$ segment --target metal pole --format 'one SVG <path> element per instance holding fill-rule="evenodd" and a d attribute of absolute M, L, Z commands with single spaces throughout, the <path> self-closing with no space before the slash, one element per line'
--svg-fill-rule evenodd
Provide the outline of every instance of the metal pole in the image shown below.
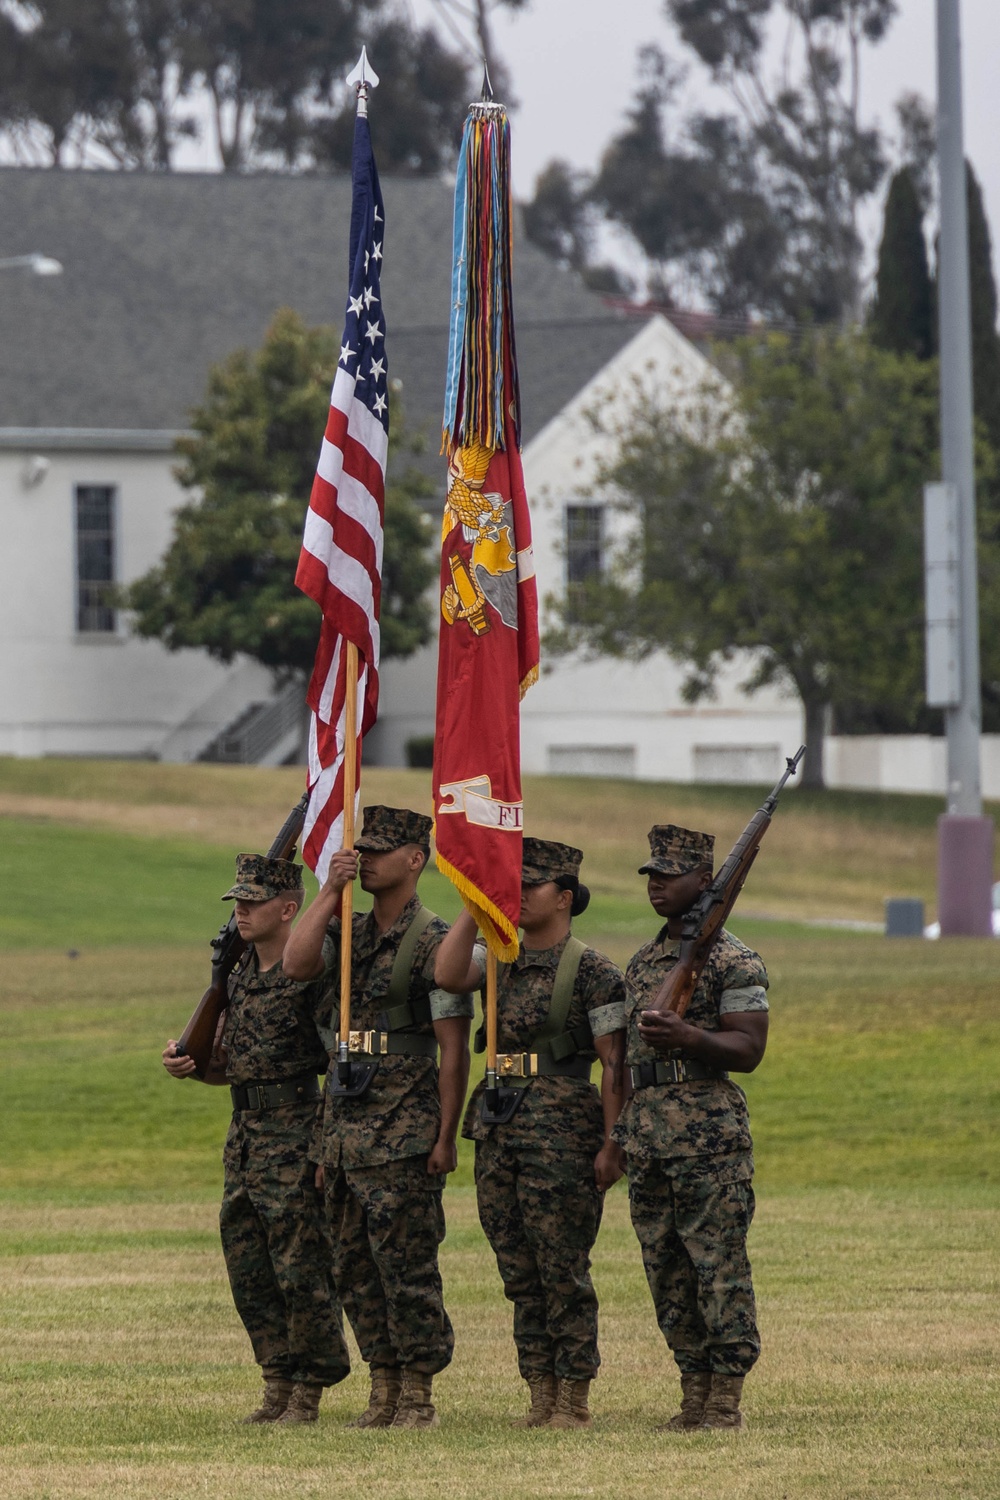
<path fill-rule="evenodd" d="M 959 702 L 946 710 L 947 756 L 947 813 L 939 825 L 939 902 L 942 932 L 988 933 L 992 867 L 992 821 L 982 817 L 980 770 L 981 707 L 975 505 L 971 336 L 966 174 L 963 137 L 959 0 L 937 0 L 938 122 L 938 155 L 941 217 L 938 280 L 940 344 L 940 387 L 942 478 L 956 487 L 958 498 L 960 681 Z M 990 856 L 984 860 L 987 826 Z"/>

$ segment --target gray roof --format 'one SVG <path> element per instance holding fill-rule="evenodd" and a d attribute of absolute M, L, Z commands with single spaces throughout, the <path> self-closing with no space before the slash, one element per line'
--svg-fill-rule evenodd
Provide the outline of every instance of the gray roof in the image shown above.
<path fill-rule="evenodd" d="M 0 168 L 0 258 L 39 252 L 63 262 L 62 276 L 41 277 L 22 271 L 0 272 L 0 428 L 180 430 L 204 392 L 208 367 L 238 347 L 257 347 L 275 309 L 291 305 L 310 323 L 341 324 L 346 294 L 350 182 L 347 176 L 157 174 Z M 387 227 L 383 282 L 390 376 L 401 379 L 407 418 L 436 437 L 440 429 L 450 288 L 451 188 L 438 180 L 387 178 L 383 180 Z M 619 316 L 519 236 L 515 249 L 515 310 L 526 442 L 637 332 L 635 322 Z"/>

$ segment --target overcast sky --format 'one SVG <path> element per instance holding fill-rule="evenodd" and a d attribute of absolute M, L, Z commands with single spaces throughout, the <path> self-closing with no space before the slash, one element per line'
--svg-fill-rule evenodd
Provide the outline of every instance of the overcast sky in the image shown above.
<path fill-rule="evenodd" d="M 582 168 L 593 168 L 610 136 L 620 127 L 634 89 L 636 53 L 643 42 L 658 41 L 680 61 L 690 59 L 665 22 L 663 0 L 532 0 L 525 12 L 496 11 L 494 24 L 496 45 L 511 71 L 520 106 L 512 118 L 512 163 L 516 196 L 530 197 L 538 171 L 555 156 Z M 961 0 L 966 150 L 983 184 L 996 254 L 1000 222 L 1000 0 Z M 935 0 L 900 0 L 898 16 L 884 42 L 866 53 L 863 76 L 863 110 L 889 128 L 894 126 L 893 102 L 904 92 L 917 91 L 933 102 L 935 95 Z M 433 0 L 403 0 L 420 23 L 436 18 Z M 710 98 L 694 63 L 688 81 L 689 97 Z"/>

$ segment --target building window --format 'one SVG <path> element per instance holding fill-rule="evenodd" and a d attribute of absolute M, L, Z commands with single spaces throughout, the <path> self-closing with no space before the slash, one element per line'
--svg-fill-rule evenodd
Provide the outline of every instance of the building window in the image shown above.
<path fill-rule="evenodd" d="M 566 505 L 566 537 L 565 541 L 567 580 L 567 586 L 583 584 L 590 579 L 601 577 L 603 562 L 604 520 L 604 507 L 592 505 Z"/>
<path fill-rule="evenodd" d="M 735 745 L 696 745 L 692 749 L 693 780 L 697 782 L 770 785 L 781 775 L 782 762 L 781 747 L 777 744 Z"/>
<path fill-rule="evenodd" d="M 547 772 L 553 775 L 569 775 L 624 779 L 634 779 L 636 775 L 636 747 L 632 745 L 603 745 L 599 746 L 578 744 L 574 745 L 548 745 L 547 750 Z"/>
<path fill-rule="evenodd" d="M 81 633 L 114 633 L 116 629 L 116 612 L 111 602 L 111 592 L 115 583 L 115 539 L 114 530 L 115 492 L 112 486 L 76 486 L 76 503 L 77 601 L 76 606 L 77 630 Z"/>
<path fill-rule="evenodd" d="M 604 506 L 572 504 L 565 507 L 565 539 L 567 618 L 571 621 L 580 617 L 582 596 L 588 582 L 600 578 L 603 568 L 604 524 Z"/>

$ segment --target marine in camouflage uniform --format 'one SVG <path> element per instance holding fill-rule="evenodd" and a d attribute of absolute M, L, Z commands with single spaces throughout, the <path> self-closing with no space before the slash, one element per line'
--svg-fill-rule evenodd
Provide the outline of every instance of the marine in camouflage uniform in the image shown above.
<path fill-rule="evenodd" d="M 599 1365 L 597 1298 L 590 1275 L 590 1254 L 600 1226 L 604 1190 L 622 1173 L 621 1154 L 608 1138 L 623 1101 L 624 978 L 612 961 L 570 938 L 570 916 L 584 910 L 590 895 L 579 883 L 580 849 L 527 837 L 523 843 L 521 924 L 525 938 L 513 963 L 499 965 L 497 1007 L 498 1077 L 518 1087 L 517 1106 L 509 1120 L 490 1123 L 484 1081 L 475 1088 L 466 1113 L 462 1135 L 475 1141 L 475 1175 L 480 1221 L 495 1253 L 506 1296 L 514 1305 L 514 1335 L 520 1373 L 529 1386 L 532 1407 L 521 1425 L 589 1426 L 588 1391 Z M 476 928 L 468 913 L 458 919 L 440 954 L 438 976 L 455 984 L 483 978 L 486 949 L 473 943 Z M 551 1014 L 563 954 L 577 958 L 565 1015 L 556 1025 L 559 1040 L 554 1050 L 543 1032 Z M 605 1065 L 601 1093 L 590 1081 L 590 1069 L 599 1052 Z M 532 1066 L 547 1069 L 540 1076 L 519 1077 Z"/>
<path fill-rule="evenodd" d="M 362 887 L 375 895 L 373 911 L 352 917 L 351 1024 L 353 1038 L 373 1048 L 377 1062 L 370 1086 L 357 1098 L 337 1091 L 337 1062 L 328 1071 L 321 1155 L 334 1248 L 334 1279 L 372 1380 L 370 1404 L 355 1426 L 425 1426 L 437 1423 L 431 1396 L 431 1379 L 451 1362 L 455 1337 L 444 1304 L 437 1252 L 446 1232 L 442 1196 L 446 1172 L 455 1169 L 455 1139 L 468 1076 L 468 1033 L 474 1004 L 470 994 L 450 995 L 438 989 L 434 977 L 435 953 L 448 925 L 431 913 L 413 948 L 403 1017 L 386 1012 L 395 959 L 412 923 L 424 919 L 415 883 L 429 852 L 430 819 L 406 809 L 365 807 L 363 834 L 357 839 Z M 312 946 L 300 959 L 305 967 L 316 964 L 317 938 L 322 937 L 322 974 L 329 991 L 325 1036 L 332 1056 L 337 1056 L 339 1012 L 340 919 L 327 920 L 354 855 L 334 855 L 330 879 L 302 920 L 313 919 Z M 352 1062 L 363 1069 L 375 1059 L 352 1043 Z M 441 1074 L 436 1063 L 436 1044 L 442 1047 Z"/>
<path fill-rule="evenodd" d="M 729 1077 L 725 1066 L 750 1072 L 760 1060 L 766 1043 L 767 977 L 761 958 L 724 930 L 714 947 L 683 1019 L 646 1010 L 679 956 L 679 919 L 711 880 L 712 836 L 659 824 L 649 834 L 651 857 L 639 872 L 649 876 L 650 901 L 669 923 L 634 955 L 626 970 L 628 997 L 628 1063 L 633 1092 L 613 1134 L 627 1153 L 630 1205 L 658 1321 L 682 1375 L 682 1407 L 667 1429 L 742 1426 L 739 1404 L 743 1379 L 758 1358 L 760 1346 L 746 1239 L 754 1211 L 752 1143 L 745 1094 Z"/>
<path fill-rule="evenodd" d="M 247 1421 L 315 1421 L 322 1389 L 343 1380 L 350 1367 L 331 1272 L 332 1250 L 322 1197 L 314 1178 L 322 1104 L 316 1074 L 326 1072 L 326 1050 L 317 1030 L 315 1012 L 322 996 L 323 985 L 298 983 L 284 973 L 280 956 L 302 897 L 302 866 L 244 853 L 237 858 L 237 881 L 223 899 L 234 899 L 241 933 L 259 933 L 260 953 L 252 941 L 245 958 L 231 976 L 221 1047 L 235 1106 L 224 1150 L 224 1190 L 220 1218 L 222 1243 L 235 1305 L 248 1333 L 265 1382 L 265 1402 Z M 192 1060 L 176 1057 L 176 1044 L 170 1042 L 163 1061 L 179 1077 L 194 1070 Z"/>

